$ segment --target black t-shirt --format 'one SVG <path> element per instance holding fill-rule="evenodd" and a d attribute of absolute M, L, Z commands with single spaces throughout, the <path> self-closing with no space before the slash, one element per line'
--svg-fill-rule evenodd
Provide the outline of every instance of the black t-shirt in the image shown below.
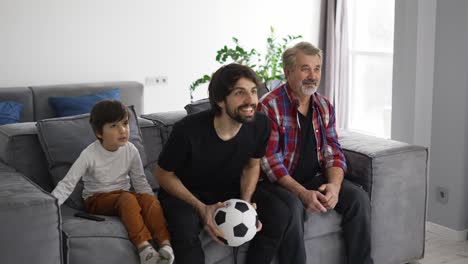
<path fill-rule="evenodd" d="M 300 152 L 296 167 L 292 175 L 293 178 L 300 183 L 304 183 L 309 180 L 316 175 L 320 168 L 317 155 L 317 145 L 313 126 L 312 121 L 313 108 L 311 106 L 308 112 L 307 117 L 299 113 L 299 118 L 301 129 L 301 139 Z"/>
<path fill-rule="evenodd" d="M 240 177 L 245 166 L 250 158 L 260 158 L 264 156 L 270 132 L 270 127 L 268 119 L 264 114 L 257 112 L 254 121 L 244 123 L 235 137 L 226 141 L 219 138 L 214 127 L 214 113 L 209 110 L 187 116 L 175 124 L 170 136 L 161 153 L 158 162 L 159 166 L 165 170 L 174 172 L 181 181 L 192 193 L 215 192 L 240 192 Z"/>

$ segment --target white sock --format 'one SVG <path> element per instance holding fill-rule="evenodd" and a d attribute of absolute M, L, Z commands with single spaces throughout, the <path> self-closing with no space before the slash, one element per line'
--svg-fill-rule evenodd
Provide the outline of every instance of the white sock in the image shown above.
<path fill-rule="evenodd" d="M 149 245 L 145 247 L 139 252 L 140 258 L 140 263 L 143 264 L 156 264 L 158 259 L 159 259 L 159 253 L 150 245 Z"/>
<path fill-rule="evenodd" d="M 158 264 L 171 264 L 173 263 L 175 258 L 173 250 L 171 246 L 169 245 L 165 245 L 159 249 L 160 258 L 159 259 L 157 263 Z"/>

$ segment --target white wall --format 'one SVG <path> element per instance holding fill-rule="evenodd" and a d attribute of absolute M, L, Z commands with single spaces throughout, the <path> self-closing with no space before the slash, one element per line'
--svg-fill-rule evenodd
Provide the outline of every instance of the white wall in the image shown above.
<path fill-rule="evenodd" d="M 392 130 L 391 134 L 393 139 L 429 147 L 431 141 L 432 107 L 434 80 L 433 76 L 434 70 L 434 58 L 436 7 L 435 0 L 395 0 L 395 6 L 396 13 L 395 15 L 393 88 L 392 93 Z"/>
<path fill-rule="evenodd" d="M 468 81 L 467 77 L 468 67 L 468 53 L 466 49 L 468 45 L 468 1 L 451 0 L 437 3 L 436 41 L 434 85 L 434 91 L 431 146 L 432 146 L 431 170 L 429 218 L 436 223 L 441 223 L 456 230 L 468 230 L 468 208 L 467 204 L 468 176 L 467 168 L 468 154 L 468 106 L 467 102 L 468 96 Z M 448 204 L 435 203 L 435 186 L 445 186 L 449 191 L 449 200 Z"/>
<path fill-rule="evenodd" d="M 318 44 L 320 7 L 321 0 L 291 0 L 287 2 L 262 0 L 252 1 L 244 0 L 230 1 L 208 0 L 200 1 L 182 0 L 164 1 L 142 0 L 81 0 L 77 1 L 65 0 L 1 0 L 0 8 L 0 87 L 42 85 L 84 82 L 127 80 L 144 82 L 146 76 L 168 76 L 168 85 L 145 87 L 145 112 L 179 110 L 189 102 L 189 84 L 203 74 L 215 71 L 219 66 L 215 61 L 216 51 L 225 44 L 230 44 L 231 37 L 236 36 L 246 48 L 264 49 L 270 26 L 276 27 L 277 37 L 301 34 L 305 40 Z M 203 96 L 206 91 L 199 90 L 199 96 Z"/>
<path fill-rule="evenodd" d="M 441 225 L 461 234 L 464 240 L 468 229 L 468 179 L 467 175 L 468 147 L 468 53 L 466 49 L 468 45 L 468 1 L 454 0 L 437 1 L 433 0 L 396 0 L 395 45 L 392 118 L 392 138 L 429 147 L 429 152 L 428 221 Z M 447 205 L 436 201 L 437 186 L 447 188 L 449 192 Z"/>

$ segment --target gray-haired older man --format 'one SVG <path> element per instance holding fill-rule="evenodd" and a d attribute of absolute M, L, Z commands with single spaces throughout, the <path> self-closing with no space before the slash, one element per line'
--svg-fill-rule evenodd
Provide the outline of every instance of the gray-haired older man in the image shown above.
<path fill-rule="evenodd" d="M 296 220 L 303 223 L 304 209 L 310 212 L 324 213 L 330 210 L 335 210 L 342 215 L 342 223 L 343 233 L 349 263 L 354 263 L 364 264 L 373 263 L 370 252 L 370 202 L 368 196 L 363 189 L 343 178 L 347 170 L 345 158 L 339 143 L 335 127 L 335 114 L 334 109 L 329 100 L 317 92 L 321 76 L 322 54 L 321 50 L 306 42 L 301 42 L 286 50 L 283 55 L 284 74 L 287 80 L 285 84 L 269 93 L 260 101 L 258 109 L 263 112 L 270 118 L 271 132 L 265 156 L 261 161 L 261 166 L 264 176 L 272 183 L 265 183 L 271 192 L 279 196 L 292 210 Z M 269 217 L 263 216 L 263 222 L 264 228 L 271 224 L 268 221 Z M 303 225 L 302 227 L 299 240 L 303 240 Z"/>

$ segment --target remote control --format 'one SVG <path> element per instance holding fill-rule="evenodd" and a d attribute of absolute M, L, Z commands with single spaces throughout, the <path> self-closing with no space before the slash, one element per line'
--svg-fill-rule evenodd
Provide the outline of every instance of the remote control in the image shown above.
<path fill-rule="evenodd" d="M 74 214 L 74 216 L 90 220 L 97 221 L 105 221 L 105 218 L 89 214 L 82 212 L 78 212 Z"/>

